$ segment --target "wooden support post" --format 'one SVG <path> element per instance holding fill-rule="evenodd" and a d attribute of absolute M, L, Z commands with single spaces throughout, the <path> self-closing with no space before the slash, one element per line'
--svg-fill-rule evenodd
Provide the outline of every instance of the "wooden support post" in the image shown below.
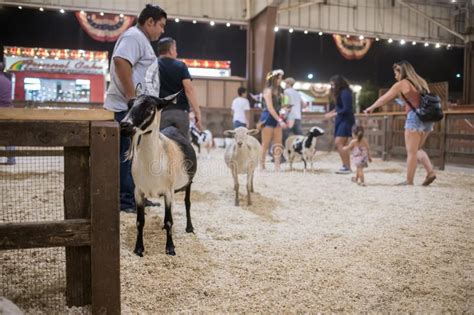
<path fill-rule="evenodd" d="M 119 194 L 119 131 L 117 122 L 91 122 L 90 157 L 91 215 L 92 230 L 91 243 L 92 298 L 92 314 L 120 314 L 120 271 Z"/>
<path fill-rule="evenodd" d="M 64 216 L 66 220 L 75 219 L 90 219 L 90 197 L 89 174 L 89 147 L 64 147 Z M 83 306 L 91 303 L 91 258 L 90 245 L 76 247 L 66 247 L 66 299 L 68 307 L 75 306 Z"/>
<path fill-rule="evenodd" d="M 474 40 L 465 44 L 464 53 L 465 51 L 464 60 L 464 70 L 463 77 L 464 75 L 463 82 L 464 86 L 463 87 L 463 104 L 474 104 L 474 45 Z"/>
<path fill-rule="evenodd" d="M 247 33 L 247 70 L 248 88 L 249 92 L 256 93 L 262 92 L 264 87 L 266 74 L 272 69 L 275 39 L 274 27 L 276 26 L 278 6 L 268 6 L 250 21 Z"/>
<path fill-rule="evenodd" d="M 386 161 L 390 160 L 391 156 L 391 151 L 393 147 L 393 134 L 394 120 L 394 116 L 390 115 L 391 116 L 386 116 L 385 125 L 386 126 L 384 139 L 385 137 L 384 146 L 384 153 L 383 160 Z"/>
<path fill-rule="evenodd" d="M 439 167 L 440 171 L 445 169 L 446 161 L 446 154 L 448 150 L 447 141 L 447 134 L 449 130 L 448 127 L 449 121 L 448 121 L 450 117 L 449 114 L 445 114 L 445 116 L 441 123 L 440 130 L 441 128 L 440 139 L 440 152 Z"/>

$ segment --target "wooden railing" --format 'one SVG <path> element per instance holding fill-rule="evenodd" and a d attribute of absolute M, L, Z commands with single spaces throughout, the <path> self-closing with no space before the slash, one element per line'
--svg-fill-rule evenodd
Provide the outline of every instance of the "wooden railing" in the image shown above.
<path fill-rule="evenodd" d="M 64 155 L 64 220 L 28 222 L 10 222 L 0 223 L 0 251 L 5 250 L 48 247 L 66 247 L 66 300 L 68 306 L 80 306 L 92 304 L 92 314 L 120 314 L 119 196 L 119 135 L 118 124 L 113 121 L 113 114 L 105 111 L 78 111 L 27 109 L 0 109 L 0 146 L 16 146 L 15 151 L 2 151 L 7 156 L 27 156 Z M 31 147 L 54 148 L 53 151 L 35 150 Z M 27 150 L 18 150 L 25 146 Z"/>

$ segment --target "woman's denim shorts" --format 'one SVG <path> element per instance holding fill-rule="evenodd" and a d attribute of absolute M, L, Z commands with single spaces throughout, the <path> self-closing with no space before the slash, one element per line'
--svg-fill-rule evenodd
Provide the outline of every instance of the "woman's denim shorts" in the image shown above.
<path fill-rule="evenodd" d="M 428 132 L 433 131 L 433 127 L 434 123 L 432 122 L 422 122 L 413 110 L 412 112 L 412 110 L 408 112 L 406 119 L 405 126 L 405 130 L 415 131 L 420 132 Z"/>

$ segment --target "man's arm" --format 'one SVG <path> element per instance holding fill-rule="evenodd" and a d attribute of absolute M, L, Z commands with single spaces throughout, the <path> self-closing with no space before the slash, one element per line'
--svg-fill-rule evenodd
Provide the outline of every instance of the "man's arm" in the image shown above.
<path fill-rule="evenodd" d="M 135 97 L 135 88 L 133 84 L 132 75 L 132 66 L 127 60 L 120 57 L 114 57 L 113 60 L 115 67 L 115 71 L 122 86 L 124 91 L 127 103 L 131 98 Z"/>
<path fill-rule="evenodd" d="M 191 106 L 196 118 L 196 126 L 201 130 L 202 130 L 201 119 L 201 113 L 200 108 L 198 104 L 196 94 L 192 83 L 190 79 L 184 79 L 182 82 L 184 87 L 184 91 L 189 102 Z"/>

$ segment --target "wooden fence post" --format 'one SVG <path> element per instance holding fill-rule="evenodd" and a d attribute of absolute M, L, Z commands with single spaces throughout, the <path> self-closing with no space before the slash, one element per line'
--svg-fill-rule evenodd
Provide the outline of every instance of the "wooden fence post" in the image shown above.
<path fill-rule="evenodd" d="M 447 143 L 448 124 L 449 114 L 445 114 L 445 116 L 441 123 L 440 130 L 441 128 L 440 139 L 440 152 L 439 167 L 440 171 L 445 169 L 446 161 Z"/>
<path fill-rule="evenodd" d="M 64 147 L 64 214 L 65 220 L 72 219 L 90 219 L 90 198 L 89 175 L 89 147 Z M 65 247 L 66 259 L 66 299 L 68 307 L 75 306 L 83 306 L 91 303 L 91 255 L 90 246 L 82 246 L 78 247 Z"/>
<path fill-rule="evenodd" d="M 390 160 L 391 156 L 391 150 L 393 146 L 393 134 L 392 132 L 393 128 L 394 116 L 390 115 L 389 116 L 385 116 L 384 123 L 384 149 L 383 160 L 386 161 Z"/>
<path fill-rule="evenodd" d="M 91 223 L 92 227 L 91 242 L 92 301 L 92 314 L 120 314 L 120 265 L 119 202 L 119 136 L 118 124 L 114 122 L 98 122 L 91 122 L 90 158 L 91 214 Z"/>

